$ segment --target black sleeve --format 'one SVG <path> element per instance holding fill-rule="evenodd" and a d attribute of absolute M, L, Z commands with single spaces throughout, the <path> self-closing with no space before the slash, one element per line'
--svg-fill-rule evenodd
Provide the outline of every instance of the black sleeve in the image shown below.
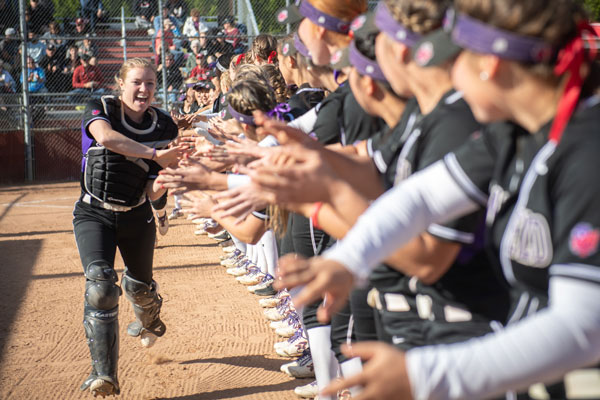
<path fill-rule="evenodd" d="M 365 140 L 372 136 L 386 126 L 385 122 L 380 118 L 371 116 L 360 106 L 352 92 L 351 92 L 344 98 L 344 102 L 340 117 L 343 122 L 343 131 L 344 141 L 346 145 L 352 145 L 361 140 Z"/>
<path fill-rule="evenodd" d="M 557 165 L 551 168 L 550 181 L 550 201 L 553 206 L 552 235 L 554 254 L 549 272 L 551 276 L 560 276 L 600 283 L 600 213 L 597 209 L 600 205 L 600 182 L 595 172 L 600 170 L 600 159 L 598 152 L 600 141 L 597 137 L 597 125 L 591 125 L 586 133 L 578 137 L 566 138 L 571 132 L 565 132 L 563 138 L 556 151 Z M 572 144 L 561 148 L 568 140 Z"/>
<path fill-rule="evenodd" d="M 94 139 L 89 131 L 89 124 L 94 121 L 99 119 L 107 121 L 110 125 L 110 120 L 108 115 L 105 112 L 102 102 L 98 98 L 93 100 L 89 100 L 86 105 L 85 110 L 83 114 L 83 119 L 82 126 L 85 130 L 86 135 L 90 138 Z"/>
<path fill-rule="evenodd" d="M 457 149 L 444 157 L 444 162 L 450 173 L 456 182 L 465 192 L 471 199 L 485 207 L 487 204 L 490 183 L 493 175 L 495 166 L 501 146 L 510 142 L 511 134 L 507 131 L 514 129 L 510 124 L 500 123 L 490 125 L 485 127 L 480 131 L 473 133 L 468 141 Z"/>
<path fill-rule="evenodd" d="M 329 95 L 321 104 L 317 113 L 317 119 L 313 128 L 314 133 L 320 142 L 326 145 L 340 142 L 340 130 L 341 128 L 338 116 L 343 108 L 343 101 L 348 92 L 345 87 L 341 87 Z"/>

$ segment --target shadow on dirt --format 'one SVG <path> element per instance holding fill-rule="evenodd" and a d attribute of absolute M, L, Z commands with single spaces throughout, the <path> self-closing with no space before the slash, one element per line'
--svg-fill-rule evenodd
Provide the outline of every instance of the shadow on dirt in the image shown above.
<path fill-rule="evenodd" d="M 38 239 L 32 240 L 20 240 L 0 241 L 0 277 L 0 302 L 3 306 L 0 309 L 0 366 L 4 356 L 4 348 L 11 334 L 13 324 L 30 281 L 32 273 L 32 269 L 35 264 L 41 249 L 42 244 L 42 240 Z"/>
<path fill-rule="evenodd" d="M 309 382 L 311 380 L 302 380 L 292 379 L 289 381 L 276 384 L 252 386 L 248 387 L 216 390 L 211 392 L 201 393 L 191 395 L 172 397 L 164 397 L 156 398 L 156 400 L 212 400 L 231 399 L 239 397 L 262 393 L 273 392 L 288 390 L 293 390 L 296 386 L 303 385 Z"/>

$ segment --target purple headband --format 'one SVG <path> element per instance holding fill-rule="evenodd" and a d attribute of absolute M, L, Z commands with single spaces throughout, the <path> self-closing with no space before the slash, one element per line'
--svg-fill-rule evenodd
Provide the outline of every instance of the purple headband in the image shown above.
<path fill-rule="evenodd" d="M 374 61 L 365 56 L 357 49 L 354 41 L 352 41 L 349 48 L 349 60 L 352 66 L 354 66 L 361 75 L 367 75 L 374 79 L 385 82 L 387 81 L 378 64 Z"/>
<path fill-rule="evenodd" d="M 233 108 L 230 103 L 229 105 L 228 103 L 228 110 L 231 115 L 238 121 L 245 124 L 253 126 L 256 126 L 253 116 L 248 115 L 240 113 L 233 109 Z"/>
<path fill-rule="evenodd" d="M 406 45 L 411 48 L 423 37 L 419 34 L 415 33 L 394 19 L 384 2 L 380 2 L 375 13 L 375 23 L 378 29 L 385 33 L 395 40 Z"/>
<path fill-rule="evenodd" d="M 306 0 L 301 2 L 299 7 L 299 11 L 302 15 L 310 20 L 314 23 L 328 30 L 345 34 L 348 33 L 350 23 L 337 18 L 322 12 L 313 6 Z"/>
<path fill-rule="evenodd" d="M 298 34 L 294 32 L 294 36 L 293 38 L 295 47 L 298 52 L 299 53 L 303 56 L 309 58 L 311 58 L 309 50 L 307 48 L 302 42 Z"/>
<path fill-rule="evenodd" d="M 279 104 L 275 106 L 275 108 L 267 113 L 267 116 L 272 117 L 270 118 L 276 117 L 276 119 L 280 120 L 280 121 L 284 119 L 283 117 L 285 113 L 286 113 L 290 112 L 291 108 L 288 103 L 279 103 Z"/>
<path fill-rule="evenodd" d="M 556 50 L 542 39 L 520 35 L 493 27 L 473 18 L 460 14 L 456 18 L 452 32 L 452 39 L 454 43 L 461 47 L 480 53 L 497 55 L 501 58 L 517 61 L 538 63 L 551 60 L 556 54 Z M 450 18 L 453 13 L 449 11 Z"/>

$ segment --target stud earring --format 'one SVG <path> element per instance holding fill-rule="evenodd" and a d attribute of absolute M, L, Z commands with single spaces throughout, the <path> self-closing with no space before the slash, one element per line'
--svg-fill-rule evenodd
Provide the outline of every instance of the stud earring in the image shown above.
<path fill-rule="evenodd" d="M 481 81 L 487 81 L 489 79 L 489 75 L 486 71 L 482 71 L 479 76 Z"/>

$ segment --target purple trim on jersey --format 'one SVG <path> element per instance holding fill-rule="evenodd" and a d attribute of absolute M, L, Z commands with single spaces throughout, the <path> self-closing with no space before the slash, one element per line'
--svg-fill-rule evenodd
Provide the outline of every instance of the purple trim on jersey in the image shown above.
<path fill-rule="evenodd" d="M 294 45 L 298 53 L 299 53 L 305 57 L 310 58 L 310 53 L 306 46 L 303 44 L 298 34 L 294 33 L 293 39 L 294 41 Z"/>
<path fill-rule="evenodd" d="M 383 82 L 387 81 L 380 68 L 376 61 L 374 61 L 365 56 L 357 49 L 354 41 L 352 41 L 350 45 L 349 52 L 349 59 L 350 63 L 354 66 L 361 75 L 366 75 L 372 78 Z"/>
<path fill-rule="evenodd" d="M 253 116 L 251 116 L 244 114 L 240 113 L 233 109 L 233 108 L 229 103 L 228 105 L 228 110 L 231 115 L 238 121 L 252 126 L 256 126 L 254 120 Z"/>
<path fill-rule="evenodd" d="M 419 34 L 415 33 L 394 19 L 387 6 L 384 2 L 380 2 L 376 9 L 375 16 L 375 24 L 380 31 L 384 32 L 393 39 L 410 47 L 412 47 L 423 37 Z"/>
<path fill-rule="evenodd" d="M 313 6 L 306 0 L 301 2 L 299 7 L 299 11 L 303 16 L 307 18 L 315 24 L 320 26 L 328 30 L 345 34 L 348 33 L 349 29 L 350 23 L 325 13 L 319 10 Z"/>
<path fill-rule="evenodd" d="M 496 28 L 463 14 L 459 14 L 456 19 L 455 24 L 452 30 L 452 40 L 459 46 L 477 52 L 487 54 L 494 54 L 501 58 L 506 59 L 524 62 L 538 63 L 551 60 L 556 54 L 556 50 L 542 39 L 528 36 L 518 35 L 511 32 Z"/>
<path fill-rule="evenodd" d="M 82 172 L 84 171 L 85 167 L 85 159 L 86 161 L 85 154 L 86 156 L 88 150 L 91 146 L 93 142 L 93 139 L 92 139 L 87 135 L 86 130 L 87 124 L 86 126 L 85 121 L 82 120 L 81 127 L 81 132 L 82 134 L 81 139 L 82 155 L 81 168 Z"/>
<path fill-rule="evenodd" d="M 462 245 L 460 250 L 456 258 L 455 262 L 464 265 L 470 262 L 472 258 L 484 249 L 485 243 L 485 236 L 486 226 L 484 220 L 474 232 L 474 243 L 467 245 Z"/>

